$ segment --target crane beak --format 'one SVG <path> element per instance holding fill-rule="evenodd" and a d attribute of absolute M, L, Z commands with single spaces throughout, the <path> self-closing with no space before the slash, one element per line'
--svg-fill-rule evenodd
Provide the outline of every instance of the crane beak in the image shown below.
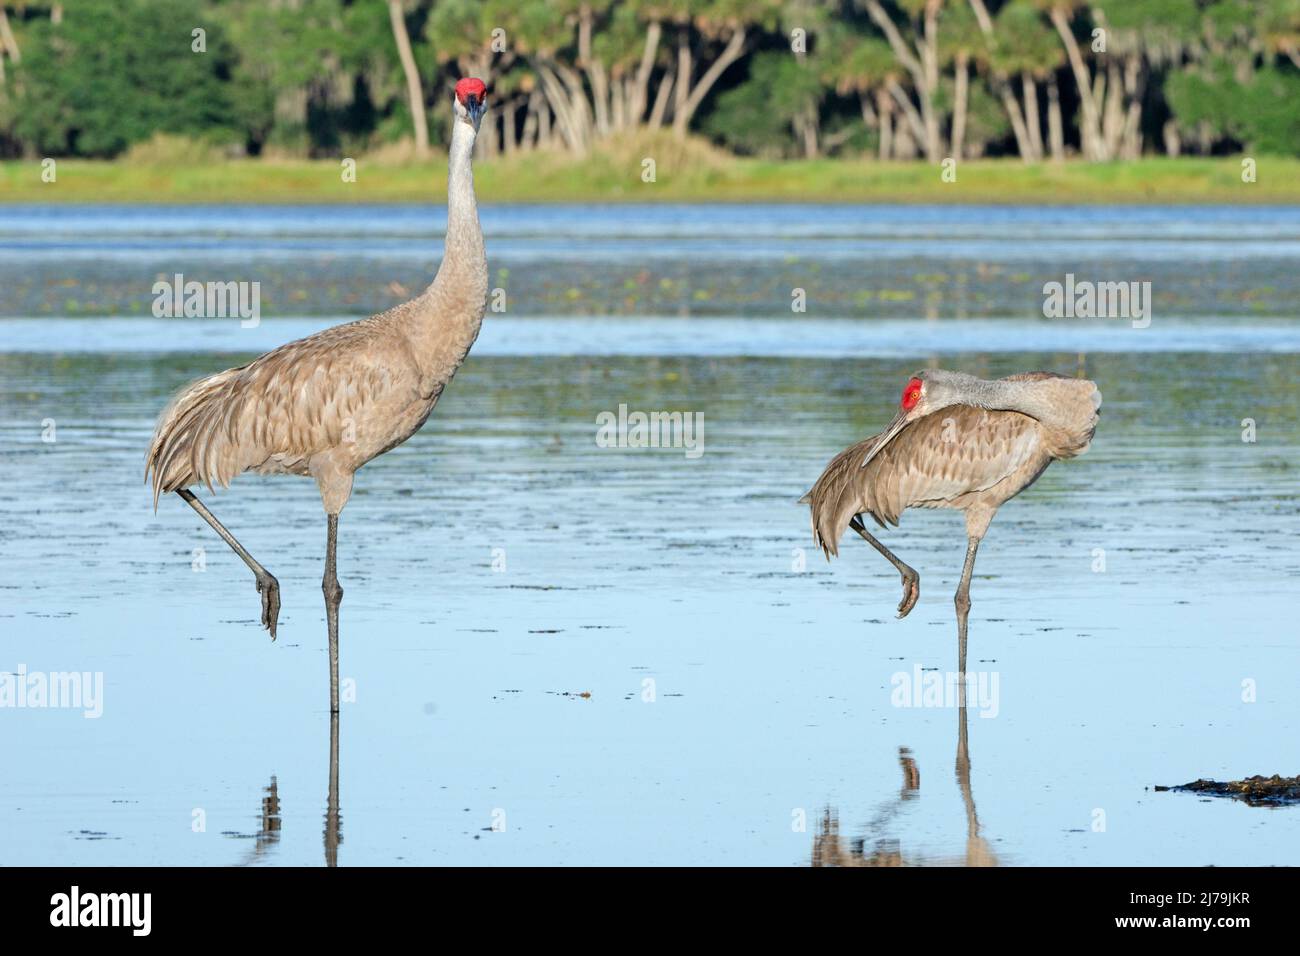
<path fill-rule="evenodd" d="M 865 467 L 898 433 L 904 429 L 909 422 L 906 412 L 900 411 L 881 436 L 866 455 L 860 467 Z"/>
<path fill-rule="evenodd" d="M 477 124 L 485 113 L 487 108 L 486 100 L 486 96 L 478 97 L 469 94 L 466 98 L 465 105 L 472 120 Z"/>

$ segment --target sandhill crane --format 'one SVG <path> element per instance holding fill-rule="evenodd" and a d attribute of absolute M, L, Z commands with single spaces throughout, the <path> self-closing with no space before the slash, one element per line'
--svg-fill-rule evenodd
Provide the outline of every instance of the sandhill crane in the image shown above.
<path fill-rule="evenodd" d="M 919 575 L 867 531 L 860 517 L 867 514 L 882 527 L 898 523 L 902 511 L 910 507 L 952 508 L 964 511 L 968 541 L 964 566 L 955 598 L 958 625 L 959 673 L 965 675 L 970 582 L 978 546 L 998 508 L 1033 483 L 1053 460 L 1071 458 L 1086 452 L 1095 431 L 1102 398 L 1094 382 L 1042 372 L 1023 373 L 988 382 L 957 371 L 929 370 L 916 373 L 905 386 L 897 416 L 882 433 L 855 444 L 834 457 L 801 502 L 810 504 L 814 539 L 829 558 L 838 554 L 838 540 L 849 526 L 878 551 L 902 574 L 903 594 L 897 616 L 905 618 L 919 598 Z"/>
<path fill-rule="evenodd" d="M 187 488 L 197 483 L 226 485 L 243 471 L 310 476 L 316 480 L 327 517 L 326 563 L 323 583 L 329 641 L 330 713 L 338 713 L 338 611 L 343 592 L 336 577 L 337 520 L 351 493 L 354 473 L 370 460 L 405 441 L 423 425 L 477 337 L 486 308 L 487 265 L 473 186 L 471 159 L 478 127 L 486 108 L 486 88 L 480 80 L 466 77 L 455 86 L 453 129 L 449 154 L 447 225 L 444 256 L 434 281 L 421 295 L 378 315 L 331 328 L 282 346 L 245 365 L 203 378 L 182 389 L 161 414 L 147 458 L 146 481 L 152 473 L 155 511 L 162 492 L 177 492 L 226 542 L 253 571 L 262 603 L 262 623 L 275 639 L 280 603 L 278 582 Z"/>

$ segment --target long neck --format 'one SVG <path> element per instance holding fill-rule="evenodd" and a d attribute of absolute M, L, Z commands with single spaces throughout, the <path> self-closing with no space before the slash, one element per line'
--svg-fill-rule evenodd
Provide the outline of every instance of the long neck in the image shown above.
<path fill-rule="evenodd" d="M 421 368 L 426 393 L 436 394 L 450 379 L 477 338 L 486 309 L 488 276 L 484 243 L 477 212 L 471 165 L 475 134 L 473 127 L 458 118 L 454 120 L 449 160 L 447 224 L 444 255 L 437 274 L 423 294 L 409 304 L 405 312 L 406 330 Z"/>
<path fill-rule="evenodd" d="M 1044 402 L 1041 392 L 1031 387 L 1033 383 L 1028 381 L 984 380 L 964 375 L 960 387 L 961 403 L 987 409 L 1017 411 L 1041 421 L 1046 421 L 1053 417 L 1054 411 L 1050 404 Z"/>
<path fill-rule="evenodd" d="M 481 275 L 486 282 L 486 259 L 483 238 L 478 218 L 472 171 L 472 157 L 476 131 L 467 123 L 457 119 L 453 121 L 453 130 L 449 156 L 448 193 L 448 206 L 444 256 L 438 273 L 434 280 L 434 286 L 446 281 L 459 282 L 476 279 Z"/>

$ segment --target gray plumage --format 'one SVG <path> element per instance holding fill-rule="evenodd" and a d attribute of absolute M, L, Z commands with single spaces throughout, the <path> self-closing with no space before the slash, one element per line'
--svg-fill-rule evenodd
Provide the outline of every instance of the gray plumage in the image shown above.
<path fill-rule="evenodd" d="M 1101 396 L 1094 382 L 1043 372 L 1024 373 L 990 381 L 943 370 L 918 371 L 905 388 L 903 406 L 892 423 L 882 432 L 846 449 L 833 458 L 801 502 L 810 505 L 813 539 L 829 558 L 838 554 L 840 537 L 851 527 L 902 573 L 904 592 L 898 616 L 907 616 L 919 595 L 919 576 L 866 531 L 859 516 L 868 515 L 880 526 L 896 525 L 907 508 L 953 508 L 965 513 L 968 539 L 967 560 L 957 597 L 961 672 L 965 670 L 965 614 L 969 607 L 969 580 L 977 547 L 998 508 L 1033 483 L 1052 461 L 1080 456 L 1088 449 L 1097 427 Z"/>
<path fill-rule="evenodd" d="M 480 80 L 465 77 L 456 86 L 449 157 L 447 226 L 444 257 L 434 280 L 421 295 L 380 314 L 328 329 L 272 350 L 244 366 L 218 372 L 185 386 L 161 413 L 146 459 L 145 480 L 151 480 L 155 510 L 162 494 L 174 491 L 202 517 L 253 571 L 262 602 L 262 622 L 275 640 L 280 602 L 278 582 L 188 489 L 194 484 L 225 487 L 242 472 L 310 476 L 316 481 L 327 517 L 326 569 L 323 583 L 329 639 L 331 713 L 338 713 L 338 612 L 343 592 L 335 574 L 338 518 L 351 494 L 355 472 L 368 462 L 406 440 L 423 425 L 477 338 L 486 309 L 487 263 L 474 192 L 471 164 L 475 139 L 485 107 L 486 89 Z"/>
<path fill-rule="evenodd" d="M 1095 431 L 1101 399 L 1094 382 L 1035 371 L 1011 376 L 1000 381 L 1024 386 L 1031 400 L 1025 407 L 1041 411 L 1045 422 L 1019 411 L 944 403 L 912 420 L 862 467 L 862 462 L 885 435 L 880 433 L 851 446 L 834 457 L 801 502 L 811 505 L 813 537 L 829 558 L 838 554 L 838 543 L 853 516 L 868 515 L 880 526 L 897 525 L 904 510 L 914 507 L 984 511 L 996 508 L 1032 484 L 1052 460 L 1074 457 L 1086 451 Z M 921 381 L 941 380 L 965 386 L 958 373 L 918 372 Z"/>

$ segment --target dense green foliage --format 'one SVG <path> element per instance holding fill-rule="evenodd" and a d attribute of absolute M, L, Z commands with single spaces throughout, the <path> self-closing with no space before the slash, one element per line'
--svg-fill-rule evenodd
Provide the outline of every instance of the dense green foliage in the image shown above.
<path fill-rule="evenodd" d="M 1166 93 L 1174 113 L 1192 127 L 1205 129 L 1210 140 L 1228 139 L 1250 144 L 1264 153 L 1296 153 L 1300 147 L 1300 73 L 1269 68 L 1254 72 L 1244 83 L 1235 76 L 1232 63 L 1225 60 L 1208 65 L 1203 71 L 1180 73 L 1169 78 Z"/>
<path fill-rule="evenodd" d="M 233 114 L 230 68 L 236 59 L 216 26 L 209 30 L 207 56 L 191 54 L 191 28 L 202 20 L 199 0 L 81 0 L 75 16 L 68 16 L 56 27 L 47 20 L 35 20 L 24 34 L 26 54 L 13 80 L 20 89 L 12 130 L 17 139 L 45 155 L 111 155 L 158 132 L 233 138 L 238 133 L 238 119 Z"/>
<path fill-rule="evenodd" d="M 115 156 L 162 133 L 196 139 L 234 154 L 326 157 L 358 154 L 406 141 L 420 154 L 444 134 L 454 79 L 471 72 L 489 81 L 494 101 L 482 146 L 487 157 L 549 147 L 586 156 L 601 141 L 660 126 L 682 138 L 694 131 L 737 153 L 767 158 L 863 155 L 889 159 L 1001 156 L 1132 159 L 1151 154 L 1300 153 L 1300 0 L 779 0 L 7 0 L 0 0 L 0 156 Z"/>

